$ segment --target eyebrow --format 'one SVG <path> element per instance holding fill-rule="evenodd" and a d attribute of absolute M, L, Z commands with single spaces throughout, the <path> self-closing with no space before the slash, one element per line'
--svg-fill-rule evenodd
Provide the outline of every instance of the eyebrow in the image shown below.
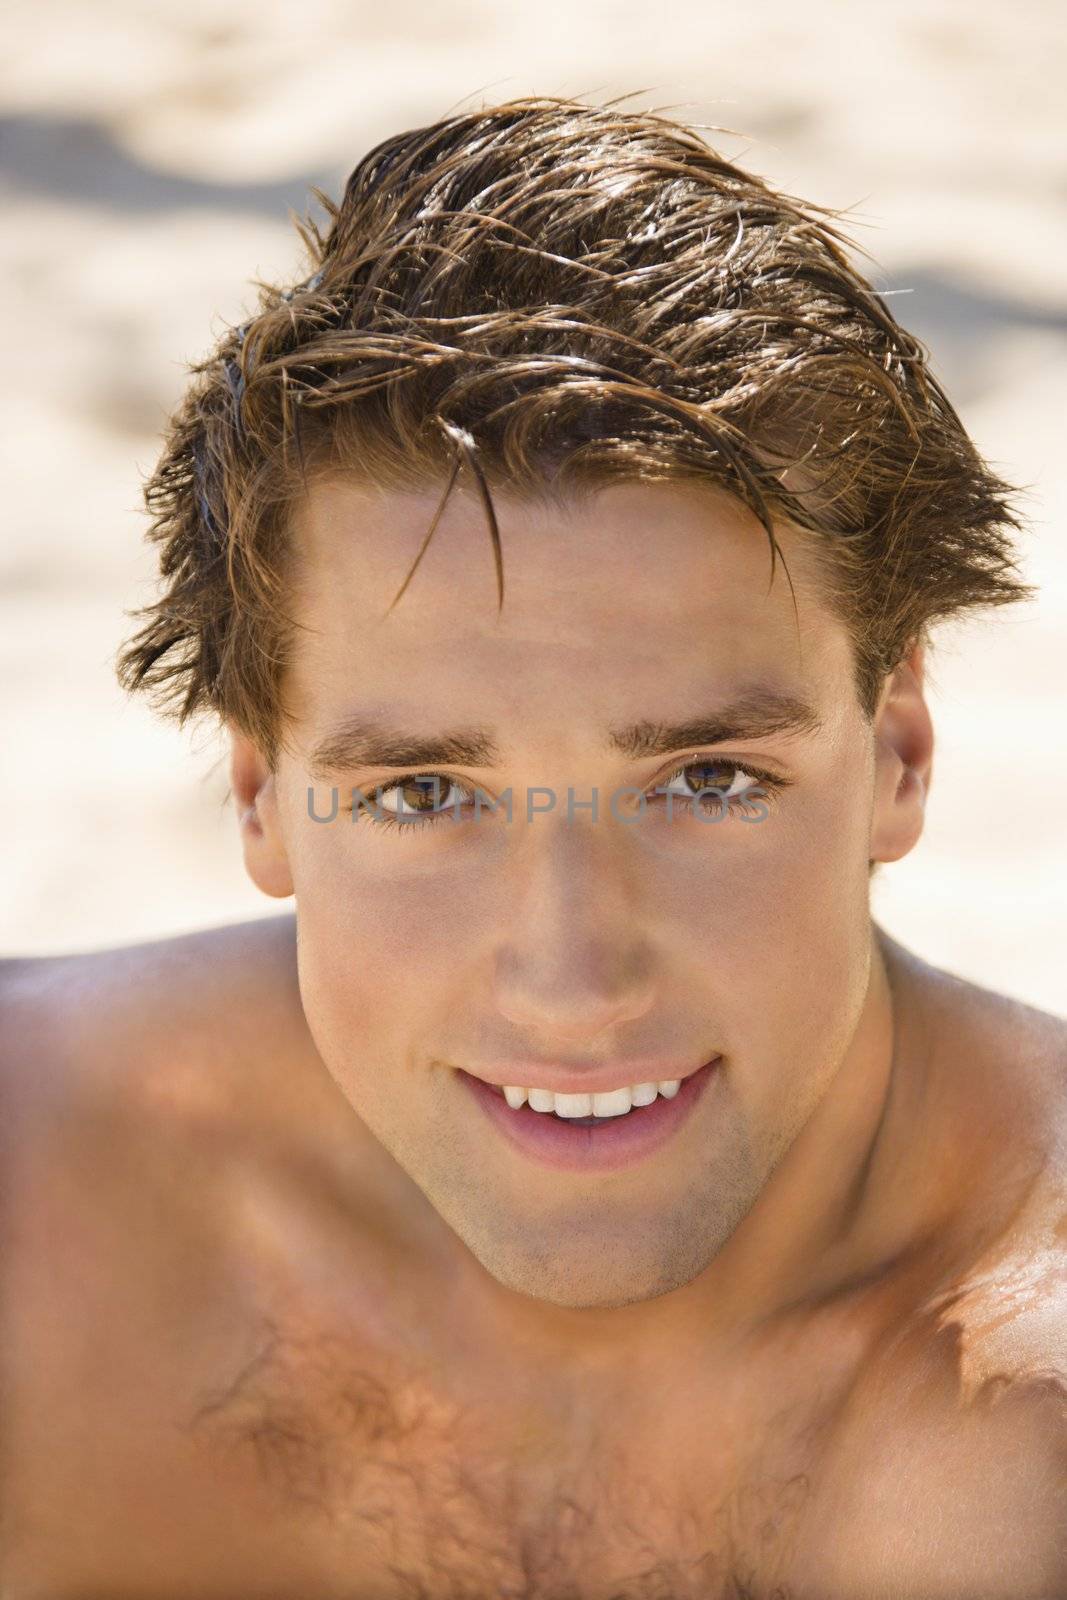
<path fill-rule="evenodd" d="M 665 755 L 688 746 L 763 739 L 771 736 L 815 734 L 825 725 L 814 705 L 799 695 L 763 686 L 749 689 L 723 708 L 675 723 L 647 720 L 607 728 L 606 749 L 634 759 Z M 404 731 L 379 719 L 354 716 L 343 721 L 312 748 L 308 760 L 308 773 L 318 781 L 327 781 L 336 774 L 361 767 L 422 768 L 444 765 L 491 767 L 500 763 L 503 751 L 489 727 L 458 728 L 430 735 Z"/>

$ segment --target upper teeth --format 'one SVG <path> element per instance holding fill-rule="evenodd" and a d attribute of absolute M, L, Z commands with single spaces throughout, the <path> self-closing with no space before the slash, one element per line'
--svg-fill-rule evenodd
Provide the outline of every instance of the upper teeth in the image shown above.
<path fill-rule="evenodd" d="M 527 1100 L 532 1110 L 545 1113 L 553 1112 L 559 1116 L 577 1118 L 590 1116 L 611 1117 L 629 1112 L 632 1106 L 646 1106 L 653 1102 L 658 1094 L 671 1099 L 679 1092 L 681 1079 L 672 1079 L 626 1086 L 605 1093 L 580 1093 L 562 1094 L 534 1087 L 503 1086 L 503 1092 L 509 1106 L 517 1111 Z"/>

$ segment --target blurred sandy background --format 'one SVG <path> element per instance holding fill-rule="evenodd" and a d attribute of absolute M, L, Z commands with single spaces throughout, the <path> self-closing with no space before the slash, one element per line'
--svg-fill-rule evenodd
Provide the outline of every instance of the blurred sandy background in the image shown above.
<path fill-rule="evenodd" d="M 1067 365 L 1067 147 L 1062 109 L 1067 23 L 1055 0 L 905 0 L 893 6 L 845 0 L 542 4 L 406 0 L 405 5 L 178 0 L 9 1 L 0 33 L 0 129 L 6 223 L 0 242 L 4 332 L 2 423 L 4 518 L 0 560 L 2 954 L 60 952 L 126 942 L 284 910 L 244 878 L 222 744 L 207 728 L 180 734 L 120 694 L 112 659 L 154 577 L 139 494 L 164 416 L 182 389 L 183 366 L 253 308 L 252 277 L 290 273 L 303 257 L 287 212 L 306 210 L 310 182 L 335 193 L 354 163 L 381 138 L 457 109 L 530 92 L 593 98 L 643 90 L 634 104 L 740 130 L 710 141 L 794 194 L 854 210 L 849 228 L 881 264 L 873 280 L 923 341 L 980 448 L 1028 492 L 1023 568 L 1041 599 L 943 632 L 931 665 L 937 752 L 925 837 L 907 860 L 887 867 L 874 892 L 874 912 L 889 931 L 932 962 L 1067 1015 L 1067 463 L 1063 446 Z"/>

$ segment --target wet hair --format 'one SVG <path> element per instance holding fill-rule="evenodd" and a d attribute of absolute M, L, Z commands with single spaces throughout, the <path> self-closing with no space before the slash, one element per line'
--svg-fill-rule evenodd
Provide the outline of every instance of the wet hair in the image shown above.
<path fill-rule="evenodd" d="M 659 114 L 537 96 L 458 114 L 383 141 L 354 168 L 338 203 L 314 188 L 328 221 L 297 220 L 312 271 L 288 286 L 259 282 L 259 311 L 193 367 L 144 493 L 160 562 L 161 592 L 116 660 L 119 682 L 179 721 L 211 710 L 252 738 L 273 769 L 285 740 L 284 680 L 299 626 L 287 606 L 297 570 L 292 514 L 318 472 L 342 472 L 387 490 L 443 489 L 424 547 L 458 478 L 481 497 L 502 605 L 505 567 L 493 491 L 565 501 L 615 482 L 696 481 L 730 493 L 752 510 L 767 534 L 773 580 L 781 520 L 803 531 L 828 603 L 850 635 L 857 701 L 871 719 L 885 678 L 937 620 L 1031 596 L 1013 557 L 1014 491 L 984 463 L 928 365 L 928 356 L 852 263 L 838 212 L 782 194 L 716 153 L 696 131 Z"/>

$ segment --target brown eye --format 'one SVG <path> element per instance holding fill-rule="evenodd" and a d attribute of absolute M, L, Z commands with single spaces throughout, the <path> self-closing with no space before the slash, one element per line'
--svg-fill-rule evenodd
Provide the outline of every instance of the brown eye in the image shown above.
<path fill-rule="evenodd" d="M 383 790 L 383 796 L 387 791 L 399 795 L 401 803 L 396 807 L 387 807 L 383 809 L 394 809 L 400 814 L 426 814 L 440 808 L 442 798 L 451 786 L 449 781 L 433 775 L 421 776 L 402 779 L 390 787 L 389 791 Z"/>
<path fill-rule="evenodd" d="M 674 776 L 683 778 L 694 795 L 704 789 L 716 788 L 740 793 L 756 780 L 735 762 L 715 760 L 701 760 L 680 768 Z M 738 784 L 738 779 L 744 780 Z"/>

